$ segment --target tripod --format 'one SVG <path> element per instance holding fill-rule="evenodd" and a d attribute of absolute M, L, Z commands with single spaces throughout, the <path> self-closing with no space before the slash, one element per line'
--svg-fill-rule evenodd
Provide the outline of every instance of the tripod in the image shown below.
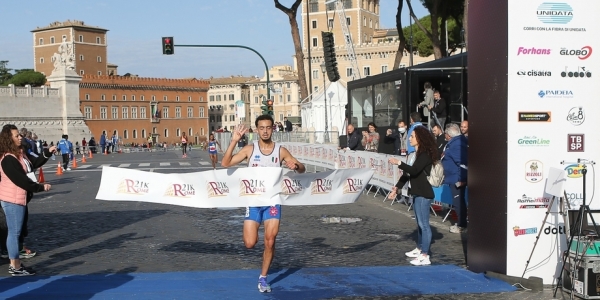
<path fill-rule="evenodd" d="M 566 250 L 563 254 L 563 258 L 561 271 L 558 277 L 557 284 L 554 290 L 554 298 L 559 287 L 563 287 L 562 276 L 565 269 L 565 264 L 568 259 L 569 261 L 569 255 L 575 236 L 578 236 L 578 240 L 575 249 L 575 256 L 570 264 L 571 270 L 571 283 L 570 296 L 572 300 L 575 292 L 575 286 L 573 278 L 577 272 L 577 264 L 579 260 L 583 259 L 586 251 L 582 251 L 581 256 L 579 255 L 581 244 L 581 238 L 583 235 L 584 230 L 583 225 L 584 216 L 588 217 L 588 225 L 589 223 L 590 219 L 594 228 L 594 232 L 587 232 L 588 234 L 597 236 L 600 232 L 591 212 L 588 204 L 586 204 L 586 190 L 587 168 L 587 164 L 595 164 L 595 162 L 582 159 L 578 159 L 577 164 L 582 166 L 581 172 L 583 176 L 583 197 L 581 206 L 579 208 L 576 220 L 573 224 L 573 227 L 570 231 L 570 235 Z M 561 164 L 571 164 L 563 161 Z"/>

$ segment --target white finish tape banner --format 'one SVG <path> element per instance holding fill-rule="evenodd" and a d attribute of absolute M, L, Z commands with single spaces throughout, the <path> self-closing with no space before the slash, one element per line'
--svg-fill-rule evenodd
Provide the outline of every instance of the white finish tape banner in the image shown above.
<path fill-rule="evenodd" d="M 164 174 L 121 168 L 103 167 L 100 186 L 96 199 L 114 201 L 139 201 L 192 207 L 203 208 L 261 206 L 268 206 L 277 204 L 294 206 L 307 205 L 327 205 L 353 203 L 360 195 L 374 173 L 371 169 L 344 169 L 313 173 L 298 174 L 282 168 L 248 168 L 228 169 L 176 174 Z"/>

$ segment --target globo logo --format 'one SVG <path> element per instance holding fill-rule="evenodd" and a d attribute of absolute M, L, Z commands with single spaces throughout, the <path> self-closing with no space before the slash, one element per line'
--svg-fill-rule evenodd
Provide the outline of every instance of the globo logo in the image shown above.
<path fill-rule="evenodd" d="M 583 169 L 582 165 L 574 164 L 566 167 L 565 169 L 569 178 L 581 178 L 583 175 L 582 171 Z"/>

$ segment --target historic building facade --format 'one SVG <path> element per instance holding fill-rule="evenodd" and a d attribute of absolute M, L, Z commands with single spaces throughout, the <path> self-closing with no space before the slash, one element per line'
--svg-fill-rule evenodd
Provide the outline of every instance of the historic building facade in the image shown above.
<path fill-rule="evenodd" d="M 270 96 L 273 101 L 274 114 L 273 117 L 276 122 L 283 122 L 284 117 L 293 117 L 295 118 L 300 116 L 300 100 L 298 82 L 298 76 L 297 72 L 292 66 L 286 65 L 272 67 L 269 71 L 269 84 L 271 87 Z M 253 120 L 262 114 L 262 100 L 266 99 L 267 95 L 266 71 L 263 77 L 247 84 L 250 86 L 250 114 Z"/>
<path fill-rule="evenodd" d="M 54 63 L 56 59 L 54 55 L 58 47 L 63 47 L 68 48 L 72 51 L 73 57 L 72 63 L 75 71 L 78 75 L 116 75 L 116 65 L 108 65 L 107 60 L 107 30 L 99 27 L 87 25 L 82 21 L 74 21 L 68 20 L 64 22 L 54 22 L 47 26 L 43 27 L 39 27 L 31 31 L 33 34 L 34 70 L 49 76 L 54 68 Z"/>
<path fill-rule="evenodd" d="M 209 131 L 208 96 L 209 82 L 204 80 L 185 79 L 146 78 L 126 76 L 84 75 L 80 85 L 79 94 L 81 111 L 94 137 L 98 139 L 102 132 L 106 132 L 110 137 L 115 131 L 123 144 L 138 143 L 142 144 L 150 140 L 154 143 L 180 143 L 183 131 L 187 134 L 190 142 L 197 143 L 205 139 Z"/>
<path fill-rule="evenodd" d="M 223 128 L 232 131 L 237 124 L 244 124 L 247 126 L 251 125 L 250 114 L 248 108 L 250 96 L 250 90 L 248 83 L 258 80 L 254 77 L 234 76 L 219 78 L 210 78 L 210 88 L 208 92 L 209 125 L 211 132 Z"/>

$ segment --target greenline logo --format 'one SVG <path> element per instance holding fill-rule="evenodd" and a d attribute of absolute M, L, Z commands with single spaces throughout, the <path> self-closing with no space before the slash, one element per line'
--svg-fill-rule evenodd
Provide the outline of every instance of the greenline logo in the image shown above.
<path fill-rule="evenodd" d="M 518 144 L 519 146 L 528 147 L 546 147 L 550 145 L 550 140 L 536 137 L 537 136 L 525 136 L 523 137 L 518 139 Z"/>

